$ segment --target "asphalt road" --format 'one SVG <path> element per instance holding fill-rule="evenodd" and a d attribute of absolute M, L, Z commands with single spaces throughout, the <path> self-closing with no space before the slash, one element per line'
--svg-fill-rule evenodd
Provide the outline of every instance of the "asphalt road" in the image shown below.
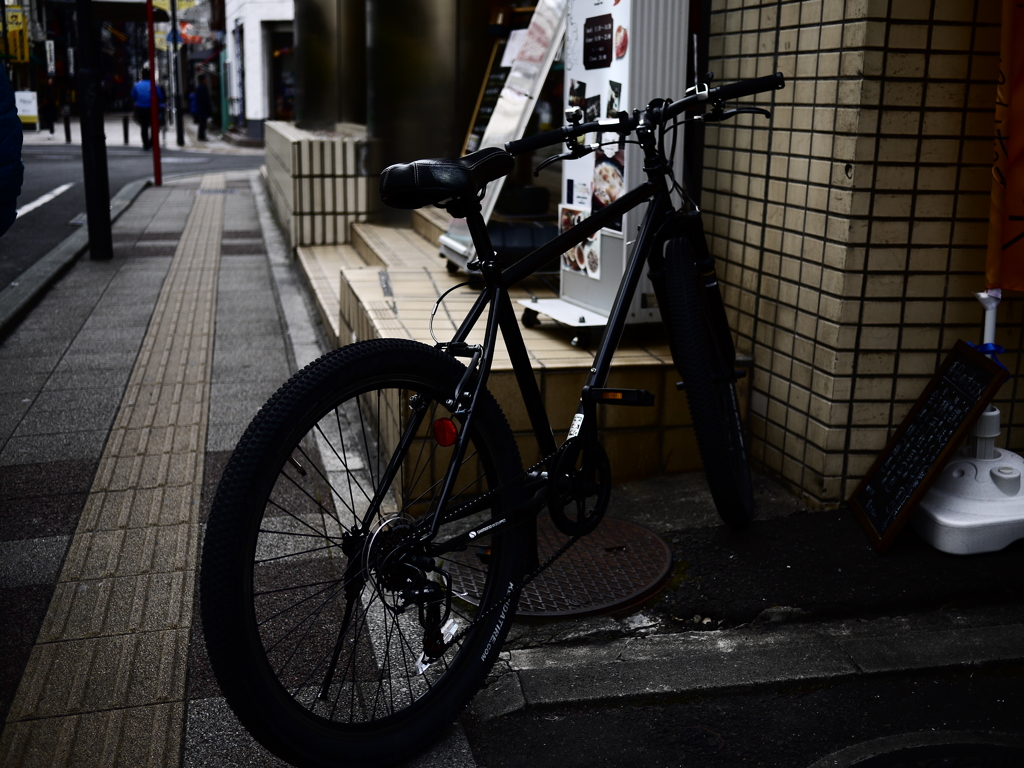
<path fill-rule="evenodd" d="M 0 290 L 12 282 L 23 272 L 79 227 L 70 221 L 86 210 L 83 166 L 80 145 L 68 145 L 57 140 L 52 144 L 27 144 L 23 149 L 25 176 L 18 206 L 25 206 L 65 184 L 72 183 L 71 187 L 48 202 L 21 216 L 0 240 Z M 258 168 L 264 161 L 263 154 L 218 154 L 164 149 L 161 154 L 163 179 L 214 171 Z M 128 182 L 153 176 L 152 155 L 142 150 L 133 132 L 134 146 L 124 146 L 120 139 L 107 145 L 109 188 L 111 197 Z"/>

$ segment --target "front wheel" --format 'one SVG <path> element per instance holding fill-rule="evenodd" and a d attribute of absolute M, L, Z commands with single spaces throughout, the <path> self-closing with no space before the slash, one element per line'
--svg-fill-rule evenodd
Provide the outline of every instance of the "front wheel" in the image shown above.
<path fill-rule="evenodd" d="M 447 355 L 415 342 L 379 340 L 347 346 L 314 362 L 280 389 L 253 420 L 232 456 L 216 494 L 204 543 L 201 576 L 201 614 L 210 660 L 228 702 L 250 733 L 276 755 L 301 766 L 371 766 L 392 764 L 411 756 L 442 733 L 485 680 L 509 627 L 526 558 L 528 535 L 524 526 L 473 539 L 472 546 L 443 556 L 429 556 L 421 540 L 424 524 L 436 511 L 436 495 L 453 451 L 451 439 L 464 425 L 445 403 L 454 394 L 466 368 Z M 469 441 L 435 544 L 502 517 L 522 469 L 515 440 L 496 401 L 485 391 L 475 410 Z"/>
<path fill-rule="evenodd" d="M 729 328 L 718 328 L 715 323 L 725 323 L 724 318 L 714 319 L 708 309 L 688 241 L 683 237 L 669 241 L 665 258 L 665 291 L 669 305 L 669 334 L 672 356 L 684 383 L 692 421 L 707 481 L 719 515 L 726 524 L 736 527 L 744 526 L 752 520 L 754 511 L 752 485 L 744 441 L 742 423 L 735 387 L 734 362 L 716 342 L 719 333 L 729 333 Z"/>

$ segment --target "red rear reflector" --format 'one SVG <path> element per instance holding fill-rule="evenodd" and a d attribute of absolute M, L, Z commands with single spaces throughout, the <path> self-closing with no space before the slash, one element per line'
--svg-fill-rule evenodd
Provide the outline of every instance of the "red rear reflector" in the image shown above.
<path fill-rule="evenodd" d="M 433 431 L 436 442 L 443 447 L 450 447 L 455 443 L 458 435 L 456 425 L 448 418 L 439 418 L 433 424 Z"/>

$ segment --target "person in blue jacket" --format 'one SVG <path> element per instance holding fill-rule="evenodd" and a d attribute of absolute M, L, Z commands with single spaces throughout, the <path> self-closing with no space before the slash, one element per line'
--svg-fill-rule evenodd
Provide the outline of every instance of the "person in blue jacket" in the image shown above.
<path fill-rule="evenodd" d="M 6 232 L 17 218 L 17 199 L 20 194 L 24 173 L 24 169 L 21 157 L 23 130 L 16 108 L 12 86 L 4 67 L 0 64 L 0 237 Z"/>
<path fill-rule="evenodd" d="M 131 94 L 134 106 L 134 118 L 140 129 L 143 146 L 143 150 L 151 149 L 150 131 L 151 123 L 151 89 L 150 72 L 148 64 L 143 64 L 139 81 L 134 84 Z M 165 106 L 165 96 L 162 88 L 157 85 L 158 111 L 162 121 L 162 117 Z"/>

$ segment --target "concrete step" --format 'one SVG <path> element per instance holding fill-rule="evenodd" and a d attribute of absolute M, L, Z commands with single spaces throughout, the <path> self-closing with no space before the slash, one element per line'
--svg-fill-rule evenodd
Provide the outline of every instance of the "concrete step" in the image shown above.
<path fill-rule="evenodd" d="M 438 246 L 440 235 L 446 232 L 452 217 L 446 212 L 433 207 L 414 210 L 413 219 L 413 229 L 431 244 Z"/>
<path fill-rule="evenodd" d="M 336 347 L 350 342 L 351 329 L 343 326 L 340 314 L 341 270 L 347 267 L 367 267 L 366 262 L 352 245 L 339 245 L 301 246 L 296 249 L 296 255 L 314 295 L 317 309 L 331 343 Z"/>
<path fill-rule="evenodd" d="M 300 260 L 306 269 L 320 270 L 332 286 L 331 272 L 339 273 L 336 309 L 333 303 L 320 307 L 324 319 L 338 317 L 335 334 L 338 343 L 397 336 L 432 344 L 431 328 L 438 339 L 450 338 L 479 294 L 467 286 L 452 292 L 431 319 L 437 296 L 467 279 L 465 275 L 450 275 L 436 248 L 421 232 L 428 224 L 438 233 L 443 222 L 432 212 L 417 217 L 417 228 L 400 228 L 359 222 L 352 226 L 352 247 L 358 261 L 341 245 L 337 251 L 302 249 Z M 612 461 L 614 482 L 697 469 L 700 464 L 684 394 L 674 388 L 678 378 L 661 328 L 631 328 L 616 354 L 609 386 L 646 389 L 655 394 L 655 406 L 640 408 L 603 408 L 599 414 L 604 445 Z M 571 344 L 576 332 L 543 317 L 539 327 L 521 328 L 555 432 L 563 436 L 571 424 L 580 392 L 593 362 L 593 352 Z M 518 439 L 524 460 L 528 465 L 539 459 L 530 431 L 530 424 L 504 347 L 498 348 L 488 385 L 501 404 Z M 557 297 L 553 290 L 539 280 L 524 283 L 512 290 L 512 300 Z M 482 323 L 470 334 L 470 343 L 482 343 Z M 330 291 L 320 291 L 317 301 L 329 302 L 334 297 Z M 309 257 L 320 254 L 315 262 Z"/>
<path fill-rule="evenodd" d="M 368 265 L 378 265 L 386 268 L 399 267 L 444 267 L 445 261 L 439 256 L 437 247 L 413 228 L 390 227 L 383 225 L 360 222 L 352 224 L 351 233 L 352 245 Z"/>

